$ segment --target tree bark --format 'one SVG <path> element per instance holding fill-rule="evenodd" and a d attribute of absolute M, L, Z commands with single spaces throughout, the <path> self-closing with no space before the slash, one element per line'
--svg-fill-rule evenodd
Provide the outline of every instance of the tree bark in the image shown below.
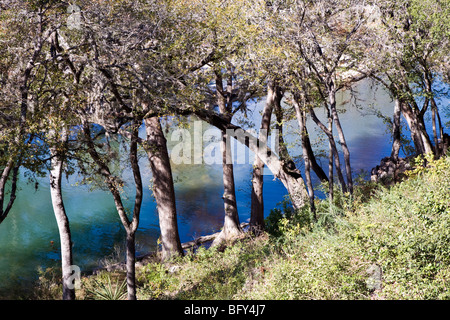
<path fill-rule="evenodd" d="M 135 275 L 135 232 L 132 231 L 128 232 L 127 230 L 126 241 L 126 266 L 127 272 L 126 276 L 127 282 L 127 300 L 136 300 L 136 287 L 135 282 L 136 284 Z"/>
<path fill-rule="evenodd" d="M 334 138 L 332 131 L 323 124 L 317 117 L 312 107 L 309 108 L 309 109 L 311 116 L 313 120 L 326 135 L 327 135 L 333 155 L 335 166 L 339 181 L 341 185 L 343 192 L 347 192 L 347 186 L 342 173 L 339 156 Z M 330 122 L 330 129 L 332 129 L 332 122 Z M 330 171 L 330 176 L 332 176 L 331 172 Z M 332 121 L 332 118 L 328 118 L 331 119 Z"/>
<path fill-rule="evenodd" d="M 330 89 L 329 92 L 329 99 L 331 114 L 338 133 L 339 139 L 342 149 L 344 155 L 344 159 L 346 171 L 348 191 L 352 194 L 353 192 L 353 188 L 352 173 L 350 159 L 350 153 L 346 141 L 345 137 L 339 118 L 336 107 L 336 99 L 335 95 L 336 93 L 334 89 Z"/>
<path fill-rule="evenodd" d="M 304 160 L 305 166 L 305 171 L 306 183 L 308 190 L 310 206 L 310 209 L 313 214 L 314 220 L 317 220 L 315 209 L 314 198 L 314 189 L 312 183 L 310 170 L 311 166 L 311 162 L 307 148 L 307 144 L 309 140 L 308 134 L 306 126 L 306 117 L 303 109 L 302 111 L 298 102 L 294 97 L 294 107 L 296 114 L 297 118 L 302 139 L 302 155 Z"/>
<path fill-rule="evenodd" d="M 242 232 L 240 225 L 237 207 L 235 188 L 233 165 L 231 156 L 230 137 L 226 131 L 222 131 L 221 149 L 222 155 L 223 178 L 224 192 L 223 196 L 225 217 L 224 218 L 224 223 L 222 231 L 219 237 L 214 240 L 213 244 L 216 245 L 225 240 L 227 240 L 237 236 Z"/>
<path fill-rule="evenodd" d="M 157 205 L 161 235 L 162 253 L 162 260 L 166 260 L 174 256 L 183 255 L 183 251 L 181 245 L 178 228 L 176 207 L 175 194 L 172 172 L 169 156 L 167 150 L 167 143 L 158 117 L 145 118 L 145 123 L 147 138 L 146 142 L 143 144 L 149 160 L 153 177 L 153 193 Z"/>
<path fill-rule="evenodd" d="M 433 112 L 432 118 L 434 119 L 433 128 L 434 135 L 436 139 L 435 140 L 436 148 L 435 146 L 436 152 L 436 157 L 440 157 L 443 151 L 440 146 L 439 142 L 440 140 L 443 144 L 443 139 L 444 135 L 443 130 L 440 114 L 435 101 L 434 97 L 432 97 L 431 100 L 432 114 Z M 435 118 L 437 118 L 439 129 L 439 133 L 437 133 Z"/>
<path fill-rule="evenodd" d="M 264 162 L 255 154 L 255 161 L 253 166 L 251 200 L 251 207 L 250 228 L 255 234 L 259 234 L 260 231 L 264 230 L 264 211 L 263 188 L 263 182 Z M 267 144 L 267 138 L 269 133 L 272 111 L 277 99 L 281 100 L 282 96 L 280 91 L 272 81 L 267 87 L 267 94 L 266 101 L 262 115 L 259 137 L 260 143 Z"/>
<path fill-rule="evenodd" d="M 328 184 L 328 190 L 329 196 L 330 208 L 332 208 L 333 201 L 334 197 L 334 168 L 333 164 L 334 160 L 334 154 L 332 146 L 331 140 L 329 140 L 329 145 L 328 166 L 328 175 L 329 179 Z M 332 131 L 333 133 L 333 122 L 330 113 L 328 109 L 327 119 L 328 117 L 328 130 L 331 134 L 331 136 L 333 136 Z"/>
<path fill-rule="evenodd" d="M 67 131 L 64 127 L 61 131 L 59 140 L 56 136 L 59 135 L 52 129 L 49 136 L 54 140 L 53 144 L 50 148 L 51 161 L 50 176 L 49 174 L 51 199 L 60 237 L 62 274 L 63 300 L 75 300 L 75 289 L 71 281 L 72 271 L 71 267 L 73 263 L 71 234 L 70 230 L 69 221 L 66 213 L 62 195 L 61 181 L 62 175 L 62 171 L 64 160 L 64 156 L 61 150 L 64 150 L 63 144 L 67 143 L 68 135 Z"/>
<path fill-rule="evenodd" d="M 270 148 L 263 147 L 258 138 L 240 127 L 231 123 L 226 119 L 221 116 L 206 110 L 195 110 L 194 113 L 201 119 L 223 131 L 224 130 L 229 131 L 235 139 L 246 146 L 260 158 L 276 178 L 280 179 L 287 190 L 289 194 L 294 208 L 298 209 L 302 208 L 309 197 L 306 188 L 304 181 L 299 171 L 294 167 L 294 168 L 284 165 L 284 162 L 277 157 Z"/>
<path fill-rule="evenodd" d="M 393 122 L 392 133 L 393 141 L 391 153 L 391 158 L 398 160 L 401 143 L 400 121 L 401 113 L 401 105 L 402 101 L 398 98 L 395 98 L 395 105 L 394 109 Z"/>
<path fill-rule="evenodd" d="M 424 126 L 423 116 L 417 114 L 410 105 L 409 103 L 405 102 L 406 103 L 401 103 L 401 107 L 402 113 L 406 120 L 410 129 L 411 137 L 413 140 L 416 152 L 416 154 L 423 154 L 433 152 L 433 151 L 429 137 L 425 130 L 425 124 Z"/>
<path fill-rule="evenodd" d="M 233 165 L 231 151 L 231 141 L 226 129 L 221 129 L 221 144 L 223 175 L 224 193 L 223 195 L 225 216 L 223 228 L 220 236 L 214 240 L 213 245 L 216 245 L 225 240 L 227 240 L 240 234 L 242 230 L 240 226 L 236 199 L 234 178 Z M 227 90 L 225 91 L 223 87 L 223 80 L 219 71 L 216 75 L 217 101 L 219 107 L 219 111 L 227 122 L 231 124 L 232 114 L 232 98 L 232 81 L 230 77 L 227 82 Z"/>

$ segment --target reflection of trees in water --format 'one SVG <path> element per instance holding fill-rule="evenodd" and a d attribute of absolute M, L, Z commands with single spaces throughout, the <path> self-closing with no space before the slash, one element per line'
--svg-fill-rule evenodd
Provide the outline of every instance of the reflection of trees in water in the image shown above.
<path fill-rule="evenodd" d="M 182 230 L 181 234 L 188 236 L 202 234 L 211 231 L 220 227 L 223 219 L 223 205 L 222 200 L 223 186 L 220 174 L 220 170 L 211 170 L 211 166 L 193 165 L 191 170 L 183 170 L 181 175 L 176 175 L 180 180 L 176 179 L 176 192 L 178 219 L 179 225 Z"/>

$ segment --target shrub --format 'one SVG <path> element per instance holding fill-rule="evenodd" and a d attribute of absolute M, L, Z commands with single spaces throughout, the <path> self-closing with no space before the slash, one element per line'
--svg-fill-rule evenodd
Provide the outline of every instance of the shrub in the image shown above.
<path fill-rule="evenodd" d="M 347 230 L 347 234 L 358 244 L 359 252 L 365 259 L 375 262 L 382 266 L 384 280 L 383 297 L 394 299 L 436 299 L 449 298 L 448 287 L 450 268 L 450 162 L 449 157 L 436 160 L 428 157 L 426 166 L 422 160 L 409 175 L 408 180 L 393 187 L 389 192 L 385 192 L 373 199 L 356 214 L 351 218 L 352 230 Z"/>

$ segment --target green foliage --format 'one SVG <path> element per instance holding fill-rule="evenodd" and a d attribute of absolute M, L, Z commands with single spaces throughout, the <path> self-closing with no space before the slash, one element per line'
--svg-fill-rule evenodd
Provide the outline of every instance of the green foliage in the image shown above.
<path fill-rule="evenodd" d="M 166 290 L 170 289 L 170 276 L 168 275 L 168 271 L 165 266 L 159 263 L 150 263 L 144 267 L 138 272 L 137 277 L 137 282 L 139 289 L 140 296 L 146 299 L 158 299 L 162 298 Z"/>
<path fill-rule="evenodd" d="M 284 200 L 278 205 L 281 205 L 281 208 L 275 208 L 270 211 L 270 213 L 265 220 L 266 231 L 272 236 L 276 238 L 291 232 L 296 233 L 300 233 L 301 229 L 308 229 L 310 225 L 311 221 L 311 215 L 309 206 L 305 206 L 301 209 L 297 211 L 293 209 L 291 205 L 289 200 Z"/>
<path fill-rule="evenodd" d="M 429 157 L 428 167 L 418 166 L 411 175 L 410 179 L 396 186 L 372 200 L 360 210 L 358 215 L 351 218 L 353 229 L 345 231 L 358 245 L 359 254 L 366 259 L 377 263 L 382 267 L 384 274 L 383 297 L 394 299 L 449 299 L 447 284 L 449 280 L 450 262 L 450 235 L 449 231 L 450 221 L 450 163 L 448 157 L 432 161 Z"/>
<path fill-rule="evenodd" d="M 159 298 L 206 299 L 447 299 L 450 276 L 450 213 L 449 209 L 450 199 L 450 159 L 443 158 L 438 160 L 428 159 L 426 168 L 418 166 L 409 179 L 389 189 L 380 187 L 370 182 L 359 181 L 353 198 L 338 192 L 333 205 L 335 213 L 332 217 L 333 223 L 312 223 L 308 218 L 309 209 L 295 213 L 286 202 L 272 211 L 266 221 L 270 233 L 269 242 L 264 237 L 238 243 L 221 253 L 215 249 L 200 248 L 196 254 L 189 255 L 177 262 L 179 270 L 169 274 L 168 269 L 155 266 L 147 276 L 163 286 L 165 293 Z M 370 267 L 376 263 L 382 270 L 382 289 L 374 291 L 370 281 Z M 323 212 L 330 212 L 329 200 L 323 200 L 316 206 Z"/>
<path fill-rule="evenodd" d="M 117 277 L 114 284 L 112 282 L 112 275 L 103 271 L 102 273 L 93 279 L 88 280 L 83 282 L 83 284 L 85 295 L 85 299 L 92 300 L 124 300 L 127 296 L 127 287 L 126 278 L 121 280 L 120 277 Z"/>

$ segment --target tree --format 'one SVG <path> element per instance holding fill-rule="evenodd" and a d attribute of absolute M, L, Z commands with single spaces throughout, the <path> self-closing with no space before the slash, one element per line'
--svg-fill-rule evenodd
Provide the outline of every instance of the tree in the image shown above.
<path fill-rule="evenodd" d="M 250 227 L 252 231 L 257 234 L 264 230 L 264 211 L 263 188 L 263 180 L 264 162 L 256 155 L 253 167 L 252 178 L 251 205 Z M 269 82 L 267 86 L 267 91 L 266 102 L 262 114 L 261 124 L 260 127 L 259 142 L 263 144 L 267 144 L 267 139 L 269 132 L 272 113 L 275 105 L 280 103 L 282 96 L 281 92 L 274 82 Z"/>
<path fill-rule="evenodd" d="M 11 124 L 16 125 L 13 131 L 16 137 L 8 142 L 9 158 L 3 171 L 2 182 L 6 181 L 12 168 L 12 183 L 10 201 L 0 220 L 3 220 L 10 209 L 15 198 L 18 169 L 22 166 L 39 174 L 43 174 L 42 166 L 48 162 L 51 198 L 61 242 L 61 254 L 63 299 L 70 300 L 75 298 L 72 274 L 72 244 L 69 223 L 62 198 L 61 183 L 63 168 L 66 164 L 68 148 L 69 123 L 61 120 L 62 112 L 68 119 L 69 97 L 73 93 L 70 76 L 65 76 L 59 68 L 63 59 L 55 46 L 57 39 L 57 31 L 61 18 L 61 5 L 46 1 L 9 1 L 7 10 L 3 12 L 10 31 L 6 37 L 7 49 L 5 53 L 6 72 L 3 78 L 5 84 L 2 89 L 7 90 L 3 96 L 5 105 L 10 105 L 18 117 Z M 15 57 L 7 50 L 14 50 Z"/>
<path fill-rule="evenodd" d="M 98 168 L 99 173 L 104 177 L 105 182 L 113 197 L 116 208 L 123 226 L 126 232 L 126 256 L 127 282 L 128 300 L 136 300 L 135 267 L 135 234 L 138 227 L 143 194 L 142 183 L 137 154 L 137 147 L 139 124 L 133 123 L 130 128 L 131 138 L 129 148 L 129 161 L 132 169 L 135 187 L 135 198 L 131 221 L 129 218 L 121 196 L 121 191 L 122 184 L 121 179 L 113 174 L 105 158 L 100 155 L 96 148 L 91 131 L 91 126 L 87 121 L 83 125 L 84 138 L 87 146 L 87 150 L 89 154 Z"/>
<path fill-rule="evenodd" d="M 376 40 L 378 50 L 367 50 L 366 54 L 370 56 L 377 66 L 377 73 L 372 76 L 387 88 L 395 101 L 395 108 L 393 122 L 393 130 L 394 140 L 391 154 L 394 158 L 398 157 L 399 141 L 399 130 L 400 112 L 407 121 L 415 148 L 416 154 L 428 153 L 432 152 L 439 156 L 440 151 L 438 145 L 443 136 L 442 126 L 435 99 L 436 93 L 433 88 L 433 83 L 445 67 L 445 59 L 446 53 L 440 49 L 448 46 L 448 24 L 441 19 L 448 16 L 449 7 L 447 3 L 438 1 L 429 1 L 425 3 L 412 0 L 398 2 L 386 1 L 376 3 L 379 13 L 379 22 L 374 28 L 374 36 Z M 431 109 L 432 117 L 434 148 L 427 132 L 424 119 L 425 113 Z M 436 118 L 440 124 L 437 130 Z M 419 97 L 423 97 L 422 103 Z"/>
<path fill-rule="evenodd" d="M 1 123 L 2 134 L 0 139 L 1 149 L 0 204 L 0 223 L 6 218 L 12 207 L 16 198 L 17 182 L 20 167 L 26 159 L 26 150 L 31 141 L 27 139 L 29 132 L 28 127 L 30 103 L 30 86 L 36 79 L 34 71 L 42 54 L 43 48 L 52 31 L 45 23 L 46 6 L 31 1 L 24 3 L 17 1 L 7 1 L 0 13 L 0 51 L 1 55 L 0 68 L 0 91 L 0 106 L 2 110 Z M 4 204 L 7 196 L 6 187 L 8 180 L 11 181 L 10 197 L 5 208 Z"/>
<path fill-rule="evenodd" d="M 352 192 L 353 186 L 350 157 L 350 153 L 340 121 L 336 104 L 336 92 L 367 76 L 358 70 L 366 70 L 360 66 L 364 63 L 358 59 L 359 42 L 366 39 L 366 30 L 364 23 L 367 15 L 365 7 L 357 2 L 345 4 L 332 1 L 321 1 L 313 3 L 306 1 L 297 1 L 289 3 L 278 1 L 267 7 L 272 17 L 270 42 L 275 41 L 281 48 L 279 57 L 286 61 L 281 69 L 283 73 L 278 76 L 285 85 L 285 90 L 291 93 L 299 106 L 305 105 L 311 114 L 312 118 L 328 137 L 330 142 L 330 165 L 329 169 L 330 189 L 330 197 L 332 197 L 333 160 L 343 190 Z M 333 133 L 333 122 L 337 132 L 344 156 L 347 182 L 343 179 L 340 167 L 340 161 Z M 315 106 L 322 106 L 326 108 L 329 120 L 328 127 L 321 123 L 312 111 Z M 309 150 L 307 137 L 305 133 L 302 138 L 305 145 L 305 157 L 310 163 L 306 165 L 314 168 L 314 154 Z M 322 170 L 316 170 L 321 180 L 326 180 Z M 297 116 L 301 116 L 302 112 L 297 112 Z M 299 125 L 303 122 L 299 117 Z"/>
<path fill-rule="evenodd" d="M 153 175 L 153 189 L 160 220 L 163 259 L 183 254 L 177 229 L 175 196 L 166 143 L 157 117 L 165 115 L 164 106 L 169 103 L 166 98 L 173 95 L 174 86 L 180 82 L 178 74 L 174 74 L 181 69 L 185 71 L 177 55 L 179 51 L 184 51 L 186 47 L 178 46 L 177 40 L 183 43 L 186 34 L 178 33 L 169 4 L 164 1 L 150 1 L 142 5 L 134 2 L 99 5 L 85 4 L 84 17 L 85 33 L 92 50 L 84 53 L 94 75 L 90 81 L 91 107 L 88 117 L 94 122 L 100 124 L 111 134 L 119 133 L 128 138 L 130 133 L 120 129 L 122 125 L 131 121 L 138 123 L 146 122 L 147 141 L 137 138 L 138 143 L 142 145 L 147 153 Z M 111 15 L 124 18 L 119 21 L 110 20 Z"/>
<path fill-rule="evenodd" d="M 182 255 L 183 252 L 178 231 L 175 198 L 175 194 L 169 156 L 167 150 L 166 140 L 158 117 L 145 118 L 145 123 L 147 138 L 143 145 L 148 155 L 153 175 L 153 192 L 158 208 L 161 233 L 162 255 L 162 259 L 166 260 L 175 255 Z"/>

